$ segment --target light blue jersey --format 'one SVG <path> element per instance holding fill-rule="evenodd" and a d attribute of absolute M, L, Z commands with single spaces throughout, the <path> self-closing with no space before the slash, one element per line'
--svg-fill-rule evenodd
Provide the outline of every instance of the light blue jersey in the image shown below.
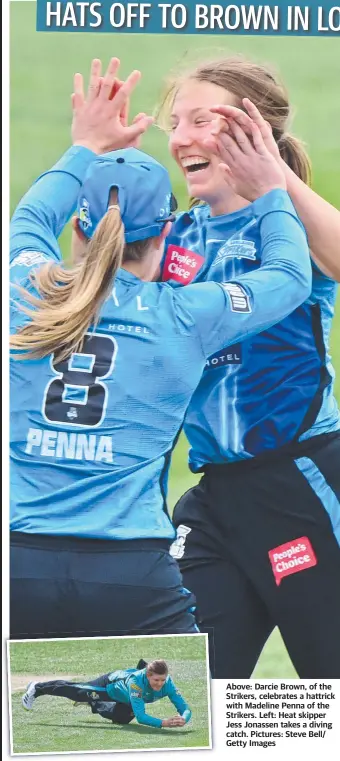
<path fill-rule="evenodd" d="M 260 271 L 232 277 L 232 283 L 200 283 L 184 289 L 175 289 L 164 283 L 144 282 L 122 268 L 119 272 L 111 294 L 102 307 L 96 330 L 87 334 L 81 351 L 60 363 L 52 356 L 37 360 L 11 360 L 11 530 L 25 533 L 113 539 L 162 538 L 173 540 L 175 532 L 167 512 L 165 499 L 170 456 L 192 395 L 200 380 L 208 359 L 222 347 L 237 343 L 285 317 L 309 296 L 311 284 L 311 273 L 306 236 L 287 194 L 277 189 L 253 204 L 261 233 L 263 266 Z M 20 309 L 23 297 L 16 285 L 31 288 L 29 277 L 33 270 L 48 261 L 61 262 L 57 239 L 74 208 L 82 181 L 94 155 L 88 149 L 72 147 L 54 168 L 39 179 L 22 200 L 13 217 L 11 228 L 11 324 L 13 332 L 27 319 Z"/>
<path fill-rule="evenodd" d="M 282 321 L 264 332 L 240 342 L 224 342 L 208 358 L 202 379 L 193 397 L 186 416 L 185 431 L 191 445 L 190 462 L 192 470 L 198 471 L 207 463 L 220 463 L 246 459 L 312 436 L 340 429 L 340 415 L 333 393 L 334 373 L 329 353 L 329 337 L 337 289 L 335 282 L 325 276 L 313 265 L 313 290 L 309 298 Z M 163 268 L 163 278 L 174 286 L 207 281 L 242 280 L 245 275 L 253 275 L 259 268 L 264 251 L 258 214 L 258 203 L 263 204 L 269 195 L 231 214 L 211 217 L 208 205 L 195 207 L 191 212 L 179 215 L 172 229 Z M 275 315 L 278 302 L 284 295 L 283 290 L 273 297 L 268 293 L 263 296 Z"/>

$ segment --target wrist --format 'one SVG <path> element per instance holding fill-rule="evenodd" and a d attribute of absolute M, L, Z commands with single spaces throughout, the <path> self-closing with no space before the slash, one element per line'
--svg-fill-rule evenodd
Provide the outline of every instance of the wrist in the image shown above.
<path fill-rule="evenodd" d="M 283 158 L 280 155 L 279 159 L 279 163 L 280 167 L 284 174 L 287 183 L 291 175 L 292 170 L 290 168 Z"/>
<path fill-rule="evenodd" d="M 96 143 L 94 141 L 78 140 L 74 140 L 73 142 L 73 146 L 76 147 L 83 147 L 89 150 L 98 155 L 99 155 L 104 152 L 103 151 L 102 146 L 100 146 Z"/>
<path fill-rule="evenodd" d="M 260 188 L 258 193 L 252 198 L 252 202 L 256 201 L 258 199 L 274 190 L 281 190 L 286 191 L 287 187 L 285 182 L 281 182 L 279 183 L 271 183 L 267 185 L 265 185 Z"/>

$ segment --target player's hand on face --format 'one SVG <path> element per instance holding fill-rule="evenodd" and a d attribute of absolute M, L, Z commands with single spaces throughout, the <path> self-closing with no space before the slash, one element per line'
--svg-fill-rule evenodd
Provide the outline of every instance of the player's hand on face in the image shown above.
<path fill-rule="evenodd" d="M 81 74 L 74 74 L 74 92 L 72 96 L 73 119 L 72 126 L 72 139 L 74 145 L 82 145 L 89 148 L 98 154 L 129 147 L 136 145 L 139 139 L 153 121 L 152 117 L 140 114 L 135 118 L 129 127 L 128 122 L 128 106 L 130 96 L 139 80 L 141 75 L 139 71 L 133 71 L 124 82 L 118 79 L 117 74 L 120 61 L 116 58 L 112 58 L 104 76 L 101 75 L 101 63 L 98 58 L 92 61 L 88 91 L 85 97 L 83 78 Z"/>
<path fill-rule="evenodd" d="M 229 132 L 228 122 L 234 120 L 243 130 L 248 136 L 252 137 L 252 123 L 255 123 L 259 129 L 265 145 L 269 152 L 280 162 L 282 162 L 277 144 L 273 136 L 271 125 L 264 119 L 259 110 L 249 98 L 243 98 L 242 103 L 246 111 L 231 105 L 218 105 L 210 109 L 217 117 L 213 124 L 212 133 L 216 135 L 220 132 Z"/>
<path fill-rule="evenodd" d="M 236 194 L 251 202 L 273 189 L 286 189 L 286 181 L 284 172 L 281 165 L 269 151 L 266 146 L 260 130 L 257 124 L 250 120 L 250 134 L 234 119 L 228 117 L 227 126 L 222 125 L 216 135 L 216 124 L 212 128 L 215 133 L 205 141 L 207 147 L 217 155 L 221 161 L 220 167 L 224 174 L 226 182 Z"/>

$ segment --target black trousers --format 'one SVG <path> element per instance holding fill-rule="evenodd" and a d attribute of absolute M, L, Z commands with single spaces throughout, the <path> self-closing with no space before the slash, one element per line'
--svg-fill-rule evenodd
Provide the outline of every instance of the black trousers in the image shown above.
<path fill-rule="evenodd" d="M 233 464 L 208 466 L 198 486 L 190 489 L 179 501 L 173 514 L 178 536 L 171 550 L 180 565 L 185 584 L 195 593 L 197 600 L 197 620 L 200 630 L 209 634 L 211 673 L 216 678 L 246 678 L 251 676 L 264 644 L 274 627 L 278 626 L 292 661 L 299 675 L 311 678 L 340 678 L 340 436 L 330 434 L 316 437 L 276 455 Z"/>
<path fill-rule="evenodd" d="M 11 532 L 11 585 L 10 592 L 11 614 L 11 639 L 27 638 L 116 636 L 133 634 L 182 633 L 194 633 L 198 632 L 192 609 L 195 605 L 195 597 L 184 588 L 179 566 L 169 553 L 169 543 L 165 540 L 140 540 L 108 541 L 34 535 Z"/>
<path fill-rule="evenodd" d="M 90 705 L 92 712 L 100 715 L 104 718 L 118 724 L 128 724 L 134 719 L 134 713 L 130 703 L 126 704 L 114 701 L 110 697 L 106 691 L 106 687 L 109 682 L 109 673 L 84 683 L 77 683 L 60 680 L 56 680 L 36 683 L 35 688 L 35 694 L 36 698 L 46 695 L 64 697 L 76 702 L 86 703 Z"/>

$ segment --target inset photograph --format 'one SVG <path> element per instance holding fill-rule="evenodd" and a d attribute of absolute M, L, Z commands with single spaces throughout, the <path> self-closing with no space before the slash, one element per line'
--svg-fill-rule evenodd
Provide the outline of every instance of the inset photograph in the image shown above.
<path fill-rule="evenodd" d="M 11 749 L 12 755 L 21 754 L 137 750 L 211 749 L 211 728 L 208 651 L 207 634 L 147 636 L 110 638 L 27 640 L 8 641 L 8 655 Z"/>

